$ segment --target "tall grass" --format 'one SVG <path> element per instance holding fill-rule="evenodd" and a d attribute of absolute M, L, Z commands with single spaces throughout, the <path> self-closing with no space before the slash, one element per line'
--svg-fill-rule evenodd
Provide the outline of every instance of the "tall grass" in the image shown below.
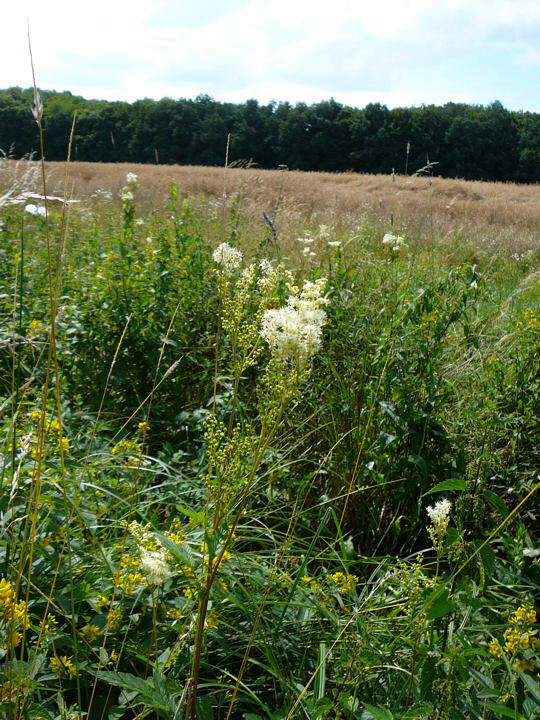
<path fill-rule="evenodd" d="M 176 718 L 271 720 L 299 718 L 527 718 L 538 717 L 538 642 L 532 605 L 540 582 L 534 534 L 538 463 L 538 253 L 526 237 L 528 219 L 521 224 L 521 249 L 493 239 L 505 222 L 502 214 L 484 221 L 489 242 L 482 242 L 480 217 L 468 228 L 448 234 L 435 204 L 435 222 L 417 233 L 407 214 L 395 213 L 392 230 L 385 214 L 323 196 L 327 178 L 306 176 L 304 192 L 289 193 L 293 177 L 279 172 L 278 200 L 263 193 L 257 171 L 214 170 L 219 193 L 189 195 L 175 187 L 146 205 L 146 177 L 92 183 L 107 190 L 72 206 L 48 207 L 46 216 L 33 215 L 17 204 L 0 208 L 2 470 L 0 624 L 3 639 L 0 709 L 8 720 Z M 322 342 L 303 354 L 296 339 L 284 352 L 264 329 L 268 311 L 300 306 L 300 290 L 314 282 L 326 299 Z M 213 252 L 224 242 L 235 251 L 230 268 Z M 67 192 L 72 180 L 57 188 L 43 165 L 44 191 Z M 235 194 L 226 184 L 240 172 L 249 180 Z M 384 230 L 403 235 L 404 243 L 382 244 Z M 317 206 L 299 200 L 317 181 Z M 519 212 L 510 210 L 509 226 L 520 227 Z M 442 499 L 452 502 L 449 514 L 442 513 Z"/>

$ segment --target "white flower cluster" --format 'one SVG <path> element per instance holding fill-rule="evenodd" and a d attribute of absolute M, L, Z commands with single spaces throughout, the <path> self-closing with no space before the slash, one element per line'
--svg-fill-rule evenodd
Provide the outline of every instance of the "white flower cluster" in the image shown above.
<path fill-rule="evenodd" d="M 305 245 L 309 245 L 315 242 L 315 239 L 311 237 L 299 237 L 298 236 L 297 241 L 298 242 Z"/>
<path fill-rule="evenodd" d="M 331 247 L 339 248 L 341 245 L 342 244 L 341 241 L 328 241 L 328 246 Z"/>
<path fill-rule="evenodd" d="M 259 263 L 259 268 L 260 274 L 258 280 L 258 286 L 261 292 L 265 293 L 273 289 L 277 284 L 279 280 L 279 270 L 273 266 L 271 262 L 266 259 L 262 259 Z"/>
<path fill-rule="evenodd" d="M 432 524 L 427 529 L 427 530 L 437 554 L 441 554 L 443 547 L 446 534 L 450 518 L 450 513 L 452 506 L 451 502 L 447 499 L 442 499 L 433 506 L 427 506 L 426 511 Z"/>
<path fill-rule="evenodd" d="M 46 217 L 46 209 L 44 206 L 40 206 L 33 204 L 28 204 L 24 207 L 25 211 L 34 216 L 42 217 Z"/>
<path fill-rule="evenodd" d="M 150 585 L 158 586 L 164 583 L 172 574 L 168 562 L 168 552 L 163 548 L 156 551 L 151 551 L 144 549 L 140 549 L 141 561 L 141 569 Z"/>
<path fill-rule="evenodd" d="M 219 245 L 215 250 L 213 254 L 213 258 L 216 263 L 221 266 L 223 273 L 230 274 L 239 267 L 242 261 L 242 252 L 236 248 L 232 247 L 226 242 Z"/>
<path fill-rule="evenodd" d="M 383 237 L 382 244 L 390 246 L 392 252 L 399 252 L 403 248 L 407 247 L 403 237 L 394 235 L 390 233 L 386 233 Z"/>
<path fill-rule="evenodd" d="M 320 347 L 322 335 L 322 328 L 326 321 L 326 314 L 322 307 L 329 302 L 323 295 L 326 279 L 322 278 L 314 282 L 305 282 L 300 294 L 293 294 L 288 298 L 287 305 L 281 308 L 265 310 L 262 320 L 261 335 L 268 344 L 273 356 L 282 360 L 295 359 L 301 364 L 305 364 L 315 353 Z"/>
<path fill-rule="evenodd" d="M 120 194 L 120 199 L 124 202 L 132 202 L 134 199 L 134 193 L 137 188 L 137 184 L 138 176 L 130 171 L 126 176 L 126 185 L 121 189 Z"/>
<path fill-rule="evenodd" d="M 449 517 L 452 505 L 452 503 L 447 499 L 442 499 L 435 504 L 435 506 L 428 506 L 426 510 L 427 513 L 433 526 L 437 528 L 443 525 L 447 526 L 449 521 Z"/>
<path fill-rule="evenodd" d="M 129 202 L 133 201 L 134 197 L 134 195 L 132 191 L 127 188 L 123 188 L 120 193 L 120 197 L 123 202 Z"/>
<path fill-rule="evenodd" d="M 148 526 L 142 526 L 134 520 L 126 527 L 135 540 L 140 557 L 140 567 L 149 585 L 153 585 L 157 586 L 162 584 L 173 574 L 169 566 L 170 555 L 168 552 L 150 530 Z"/>

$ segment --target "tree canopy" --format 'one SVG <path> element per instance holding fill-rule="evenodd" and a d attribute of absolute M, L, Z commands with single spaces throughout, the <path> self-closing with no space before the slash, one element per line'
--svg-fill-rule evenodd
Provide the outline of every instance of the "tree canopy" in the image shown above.
<path fill-rule="evenodd" d="M 65 160 L 73 114 L 78 113 L 71 158 L 82 161 L 152 163 L 195 165 L 224 165 L 227 138 L 230 134 L 229 161 L 246 160 L 266 169 L 286 165 L 289 169 L 381 173 L 415 171 L 430 162 L 436 162 L 435 173 L 443 176 L 498 181 L 540 182 L 540 113 L 508 111 L 497 101 L 487 106 L 452 103 L 393 109 L 374 102 L 361 109 L 343 105 L 332 99 L 314 104 L 275 102 L 264 105 L 253 99 L 240 103 L 219 102 L 204 94 L 192 99 L 139 100 L 132 103 L 85 99 L 68 92 L 43 91 L 46 152 L 48 160 Z M 0 148 L 18 157 L 38 151 L 37 130 L 30 111 L 34 90 L 13 87 L 0 91 Z"/>

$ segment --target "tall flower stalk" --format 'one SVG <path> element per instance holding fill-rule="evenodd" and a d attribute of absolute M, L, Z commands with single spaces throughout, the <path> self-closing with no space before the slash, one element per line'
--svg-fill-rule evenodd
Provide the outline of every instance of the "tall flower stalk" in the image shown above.
<path fill-rule="evenodd" d="M 231 369 L 233 390 L 228 419 L 217 417 L 215 409 L 205 422 L 205 436 L 208 464 L 206 480 L 207 489 L 204 528 L 207 556 L 205 575 L 199 597 L 191 676 L 185 720 L 194 720 L 206 620 L 212 588 L 237 527 L 246 509 L 248 499 L 257 482 L 257 474 L 266 452 L 277 436 L 283 414 L 298 395 L 302 385 L 309 376 L 311 359 L 320 346 L 326 315 L 323 309 L 327 302 L 323 294 L 326 284 L 326 279 L 305 283 L 301 289 L 296 286 L 290 273 L 266 260 L 242 268 L 242 252 L 223 242 L 213 254 L 220 302 L 220 326 L 230 345 Z M 241 379 L 245 371 L 259 363 L 266 347 L 270 352 L 257 386 L 257 431 L 250 423 L 237 421 L 237 412 Z M 286 304 L 280 306 L 280 295 L 284 285 L 289 294 Z"/>

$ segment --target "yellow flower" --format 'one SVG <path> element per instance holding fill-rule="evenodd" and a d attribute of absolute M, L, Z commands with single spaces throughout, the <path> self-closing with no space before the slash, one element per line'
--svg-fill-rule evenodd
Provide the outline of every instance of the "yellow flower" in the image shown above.
<path fill-rule="evenodd" d="M 70 678 L 74 677 L 76 674 L 76 669 L 74 665 L 70 659 L 66 656 L 58 656 L 54 655 L 50 660 L 50 664 L 52 672 L 59 678 L 63 676 L 66 676 Z"/>
<path fill-rule="evenodd" d="M 28 337 L 34 337 L 38 335 L 43 329 L 43 323 L 38 320 L 31 320 L 28 326 L 27 333 Z"/>
<path fill-rule="evenodd" d="M 107 615 L 107 625 L 113 630 L 117 628 L 120 622 L 121 617 L 121 613 L 119 609 L 112 607 L 109 611 Z"/>
<path fill-rule="evenodd" d="M 498 641 L 499 640 L 493 639 L 489 644 L 489 651 L 491 655 L 499 659 L 501 659 L 503 655 L 502 650 Z"/>
<path fill-rule="evenodd" d="M 342 595 L 346 595 L 350 591 L 356 588 L 358 581 L 358 576 L 351 574 L 345 574 L 339 571 L 330 576 L 333 583 Z"/>
<path fill-rule="evenodd" d="M 12 584 L 8 581 L 3 578 L 0 581 L 0 608 L 5 608 L 9 606 L 13 601 L 15 596 L 15 592 Z"/>
<path fill-rule="evenodd" d="M 101 629 L 97 625 L 91 624 L 86 624 L 80 631 L 81 636 L 90 643 L 97 639 L 101 632 Z"/>
<path fill-rule="evenodd" d="M 98 608 L 98 609 L 102 609 L 108 605 L 109 601 L 107 597 L 103 595 L 98 595 L 95 599 L 95 603 Z"/>
<path fill-rule="evenodd" d="M 536 612 L 532 606 L 520 606 L 512 615 L 509 622 L 511 626 L 519 626 L 528 627 L 534 625 L 536 622 Z"/>
<path fill-rule="evenodd" d="M 18 646 L 21 641 L 22 637 L 21 633 L 15 630 L 12 627 L 7 629 L 6 638 L 3 647 L 5 650 L 9 650 L 10 647 L 14 648 Z"/>
<path fill-rule="evenodd" d="M 218 623 L 218 617 L 217 613 L 213 610 L 211 610 L 209 614 L 207 616 L 205 622 L 205 626 L 210 629 L 214 629 L 217 627 Z"/>

